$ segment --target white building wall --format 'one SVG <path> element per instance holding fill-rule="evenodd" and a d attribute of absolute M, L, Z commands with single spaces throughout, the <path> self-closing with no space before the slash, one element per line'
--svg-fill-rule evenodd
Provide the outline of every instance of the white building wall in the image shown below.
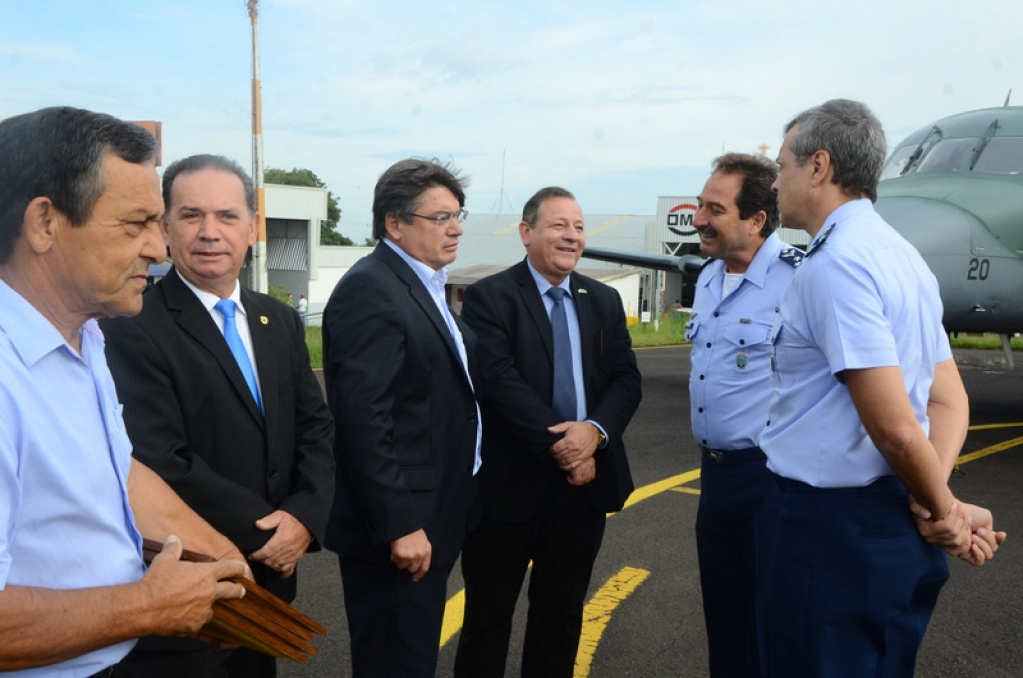
<path fill-rule="evenodd" d="M 374 247 L 321 246 L 316 248 L 319 252 L 319 265 L 316 278 L 310 276 L 308 300 L 310 314 L 317 314 L 322 312 L 331 294 L 343 275 L 359 260 L 373 251 Z M 310 324 L 320 324 L 319 316 L 310 317 Z"/>

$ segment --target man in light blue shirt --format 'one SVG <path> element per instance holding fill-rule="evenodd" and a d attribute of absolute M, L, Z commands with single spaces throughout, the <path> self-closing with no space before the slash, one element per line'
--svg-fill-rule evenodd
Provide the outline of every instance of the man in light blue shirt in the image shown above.
<path fill-rule="evenodd" d="M 690 389 L 692 430 L 702 452 L 700 501 L 696 523 L 697 542 L 711 676 L 758 676 L 755 612 L 757 547 L 770 545 L 774 522 L 760 520 L 765 503 L 778 491 L 772 474 L 766 469 L 766 457 L 756 443 L 767 421 L 772 392 L 770 331 L 776 319 L 782 295 L 801 260 L 803 253 L 784 244 L 775 232 L 778 222 L 777 202 L 771 187 L 778 174 L 773 163 L 762 157 L 733 153 L 715 159 L 712 174 L 701 191 L 693 224 L 701 239 L 701 252 L 711 257 L 701 272 L 685 337 L 692 343 Z"/>
<path fill-rule="evenodd" d="M 990 512 L 955 500 L 947 481 L 966 435 L 969 404 L 941 323 L 942 311 L 936 280 L 916 250 L 877 215 L 872 206 L 885 155 L 884 134 L 875 116 L 861 103 L 838 99 L 801 113 L 786 126 L 775 187 L 783 224 L 806 230 L 814 238 L 782 301 L 780 319 L 772 333 L 775 350 L 775 393 L 760 444 L 781 488 L 777 545 L 763 568 L 768 587 L 760 620 L 765 642 L 761 654 L 765 676 L 902 678 L 914 674 L 916 654 L 948 570 L 945 551 L 978 565 L 991 557 L 1005 534 L 993 532 Z M 909 511 L 908 494 L 918 503 L 915 515 Z"/>
<path fill-rule="evenodd" d="M 148 265 L 165 257 L 157 222 L 163 210 L 155 168 L 156 141 L 141 128 L 104 115 L 68 108 L 50 108 L 0 121 L 0 670 L 35 676 L 85 677 L 105 674 L 130 651 L 135 637 L 147 634 L 184 635 L 196 633 L 210 619 L 215 599 L 237 598 L 245 593 L 240 585 L 218 580 L 248 573 L 240 552 L 195 514 L 150 470 L 132 460 L 96 317 L 139 312 Z M 147 572 L 142 560 L 140 534 L 166 543 Z M 179 562 L 182 544 L 225 560 L 210 565 Z"/>

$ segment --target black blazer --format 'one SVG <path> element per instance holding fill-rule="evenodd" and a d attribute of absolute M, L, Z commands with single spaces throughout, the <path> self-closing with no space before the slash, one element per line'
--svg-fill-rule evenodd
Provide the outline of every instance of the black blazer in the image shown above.
<path fill-rule="evenodd" d="M 327 305 L 323 323 L 324 362 L 328 401 L 336 422 L 337 485 L 325 545 L 343 556 L 389 564 L 391 541 L 423 528 L 432 544 L 432 566 L 443 567 L 455 562 L 471 520 L 470 511 L 475 500 L 475 483 L 472 474 L 476 444 L 477 412 L 474 393 L 444 318 L 417 274 L 382 241 L 370 255 L 357 262 L 337 285 Z M 473 375 L 474 333 L 459 323 Z"/>
<path fill-rule="evenodd" d="M 145 294 L 142 313 L 134 317 L 103 320 L 107 358 L 124 410 L 125 423 L 137 459 L 156 471 L 198 513 L 230 539 L 246 555 L 261 548 L 273 533 L 257 530 L 254 522 L 280 508 L 293 515 L 316 536 L 311 551 L 320 547 L 334 490 L 333 423 L 310 365 L 302 322 L 295 310 L 266 295 L 240 290 L 251 334 L 265 415 L 260 413 L 237 364 L 213 318 L 174 270 Z M 251 563 L 258 582 L 289 601 L 295 595 L 295 577 L 282 579 L 259 563 Z"/>
<path fill-rule="evenodd" d="M 562 420 L 551 408 L 553 377 L 553 339 L 550 321 L 540 294 L 525 260 L 507 270 L 480 280 L 466 289 L 461 317 L 478 335 L 478 358 L 483 379 L 481 404 L 484 420 L 483 465 L 479 479 L 485 517 L 500 520 L 525 520 L 535 515 L 552 484 L 567 482 L 548 449 L 559 439 L 546 430 Z M 607 432 L 608 444 L 596 452 L 596 478 L 586 486 L 592 508 L 603 513 L 620 510 L 634 488 L 622 436 L 641 399 L 641 378 L 633 352 L 620 297 L 613 288 L 587 277 L 572 272 L 571 285 L 579 323 L 588 419 L 598 422 Z"/>

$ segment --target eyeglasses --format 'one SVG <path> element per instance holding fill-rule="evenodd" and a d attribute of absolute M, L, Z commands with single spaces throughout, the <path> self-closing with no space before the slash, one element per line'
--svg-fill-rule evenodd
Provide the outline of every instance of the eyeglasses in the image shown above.
<path fill-rule="evenodd" d="M 430 221 L 440 227 L 446 226 L 452 219 L 461 224 L 469 214 L 464 208 L 455 213 L 449 213 L 445 212 L 433 216 L 429 216 L 413 213 L 409 216 L 418 217 Z"/>

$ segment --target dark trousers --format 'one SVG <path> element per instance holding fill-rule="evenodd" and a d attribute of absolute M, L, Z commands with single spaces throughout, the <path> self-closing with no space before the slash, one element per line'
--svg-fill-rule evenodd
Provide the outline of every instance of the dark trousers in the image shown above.
<path fill-rule="evenodd" d="M 344 592 L 344 600 L 349 627 L 353 678 L 434 678 L 446 599 L 446 584 L 452 567 L 432 568 L 419 582 L 414 582 L 410 573 L 391 564 L 376 563 L 350 558 L 339 558 Z"/>
<path fill-rule="evenodd" d="M 940 591 L 949 575 L 947 558 L 943 550 L 925 543 L 919 536 L 907 506 L 907 492 L 897 478 L 889 476 L 862 488 L 821 489 L 778 477 L 781 493 L 778 542 L 766 570 L 771 586 L 766 590 L 762 612 L 762 666 L 768 678 L 905 678 L 914 674 L 917 653 Z"/>
<path fill-rule="evenodd" d="M 514 610 L 530 560 L 533 564 L 528 593 L 529 606 L 522 661 L 522 676 L 526 678 L 572 678 L 582 624 L 582 614 L 594 562 L 601 545 L 606 517 L 592 508 L 583 488 L 557 483 L 539 513 L 530 520 L 517 522 L 487 520 L 468 537 L 462 553 L 462 566 L 466 597 L 464 621 L 460 635 L 454 670 L 455 678 L 500 678 L 504 675 Z"/>
<path fill-rule="evenodd" d="M 109 675 L 122 678 L 274 678 L 276 674 L 276 661 L 273 657 L 245 648 L 223 650 L 200 641 L 192 641 L 182 648 L 181 644 L 188 639 L 154 638 L 145 638 L 140 640 L 135 649 L 125 657 Z M 165 649 L 170 644 L 173 649 Z"/>
<path fill-rule="evenodd" d="M 780 493 L 773 474 L 766 467 L 766 456 L 757 447 L 745 450 L 723 451 L 704 450 L 701 471 L 701 491 L 696 523 L 696 533 L 704 613 L 708 640 L 710 675 L 714 678 L 755 678 L 760 675 L 756 617 L 758 558 L 768 553 L 776 531 L 776 521 L 761 519 Z"/>

